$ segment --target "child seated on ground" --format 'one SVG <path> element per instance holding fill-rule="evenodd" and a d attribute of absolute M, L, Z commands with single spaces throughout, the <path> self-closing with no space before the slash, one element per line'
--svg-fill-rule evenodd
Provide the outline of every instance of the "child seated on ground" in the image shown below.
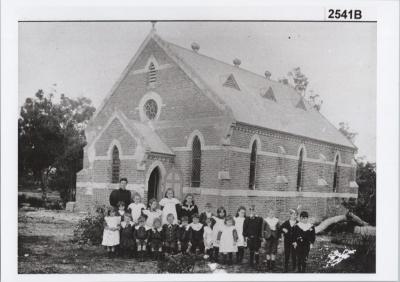
<path fill-rule="evenodd" d="M 155 218 L 153 224 L 153 228 L 148 231 L 149 233 L 149 237 L 148 237 L 150 249 L 153 256 L 153 259 L 157 260 L 161 259 L 162 251 L 162 247 L 163 243 L 162 239 L 162 234 L 161 219 L 159 218 Z"/>
<path fill-rule="evenodd" d="M 123 217 L 123 221 L 121 222 L 120 235 L 120 244 L 119 246 L 121 254 L 123 257 L 127 257 L 132 258 L 135 251 L 136 243 L 135 245 L 134 232 L 134 224 L 132 221 L 131 214 L 129 213 L 125 213 Z"/>
<path fill-rule="evenodd" d="M 118 212 L 114 210 L 110 209 L 106 212 L 104 226 L 102 245 L 107 247 L 108 256 L 110 257 L 114 257 L 115 255 L 115 250 L 116 246 L 118 246 L 120 242 L 120 233 L 119 229 L 120 229 L 121 218 Z"/>
<path fill-rule="evenodd" d="M 138 220 L 138 218 L 142 215 L 142 211 L 146 209 L 145 205 L 141 202 L 141 198 L 140 194 L 136 193 L 133 196 L 133 201 L 128 207 L 128 211 L 130 211 L 132 218 L 132 222 L 133 220 L 134 224 L 137 224 Z"/>
<path fill-rule="evenodd" d="M 163 235 L 164 249 L 166 253 L 171 254 L 176 254 L 177 250 L 178 234 L 179 226 L 176 224 L 174 224 L 175 218 L 174 214 L 171 213 L 166 216 L 167 224 L 163 224 L 163 231 L 162 229 Z"/>
<path fill-rule="evenodd" d="M 134 232 L 134 236 L 136 240 L 137 252 L 141 261 L 143 261 L 146 250 L 146 248 L 148 240 L 148 231 L 145 225 L 145 219 L 142 215 L 138 220 L 138 224 L 135 228 Z"/>
<path fill-rule="evenodd" d="M 203 236 L 204 230 L 203 226 L 204 225 L 199 222 L 199 215 L 197 214 L 193 214 L 192 217 L 193 222 L 189 224 L 190 240 L 191 247 L 190 249 L 191 253 L 197 253 L 197 249 L 201 254 L 204 253 L 204 245 Z"/>
<path fill-rule="evenodd" d="M 237 245 L 238 236 L 236 228 L 234 225 L 235 224 L 234 220 L 232 216 L 227 216 L 224 221 L 224 226 L 219 230 L 217 238 L 218 243 L 219 247 L 219 252 L 223 254 L 223 260 L 225 264 L 227 261 L 227 255 L 229 259 L 227 264 L 231 265 L 233 262 L 233 253 L 234 253 L 238 252 Z"/>
<path fill-rule="evenodd" d="M 190 238 L 190 232 L 188 222 L 189 220 L 187 216 L 183 216 L 181 219 L 182 222 L 180 228 L 179 226 L 178 243 L 178 248 L 180 252 L 185 253 L 187 252 L 189 248 Z"/>
<path fill-rule="evenodd" d="M 208 259 L 213 257 L 213 235 L 212 222 L 211 218 L 206 218 L 205 222 L 206 226 L 204 226 L 203 239 L 205 252 L 204 259 Z"/>
<path fill-rule="evenodd" d="M 308 222 L 308 214 L 305 210 L 300 213 L 300 221 L 294 226 L 293 231 L 293 245 L 295 249 L 296 254 L 298 263 L 297 264 L 298 268 L 298 272 L 303 273 L 305 272 L 306 266 L 307 261 L 310 249 L 315 241 L 315 229 L 313 225 Z"/>

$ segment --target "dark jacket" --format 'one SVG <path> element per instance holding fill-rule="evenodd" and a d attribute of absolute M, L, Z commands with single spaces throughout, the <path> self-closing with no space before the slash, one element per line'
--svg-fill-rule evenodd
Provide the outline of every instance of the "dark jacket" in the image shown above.
<path fill-rule="evenodd" d="M 177 242 L 178 240 L 179 230 L 179 226 L 175 224 L 172 224 L 170 227 L 169 224 L 164 224 L 162 228 L 163 236 L 163 240 L 169 242 Z"/>
<path fill-rule="evenodd" d="M 162 230 L 157 230 L 153 228 L 149 230 L 148 231 L 148 238 L 149 242 L 162 242 L 163 237 Z"/>
<path fill-rule="evenodd" d="M 182 226 L 180 226 L 182 227 L 179 227 L 178 232 L 178 240 L 181 242 L 189 242 L 190 238 L 190 230 L 187 225 L 186 227 Z"/>
<path fill-rule="evenodd" d="M 116 207 L 119 201 L 123 201 L 125 203 L 125 207 L 126 209 L 131 202 L 131 192 L 128 190 L 124 190 L 120 188 L 116 190 L 114 190 L 112 191 L 109 198 L 110 204 L 111 206 Z"/>
<path fill-rule="evenodd" d="M 293 228 L 293 231 L 292 242 L 296 242 L 299 246 L 309 246 L 309 245 L 314 243 L 315 241 L 315 230 L 314 226 L 311 226 L 310 229 L 309 229 L 305 231 L 302 229 L 296 224 Z"/>
<path fill-rule="evenodd" d="M 138 240 L 147 240 L 148 238 L 148 232 L 145 227 L 141 226 L 137 227 L 135 227 L 134 234 L 134 238 Z"/>
<path fill-rule="evenodd" d="M 296 223 L 292 226 L 291 227 L 290 222 L 291 221 L 287 220 L 285 222 L 284 221 L 280 227 L 280 233 L 282 233 L 284 237 L 284 242 L 289 244 L 293 243 L 293 235 L 294 225 L 295 227 L 298 221 L 296 219 Z M 283 229 L 287 229 L 288 231 L 286 234 L 283 230 Z"/>
<path fill-rule="evenodd" d="M 178 214 L 179 219 L 182 219 L 183 216 L 187 216 L 190 224 L 192 221 L 192 217 L 194 214 L 198 214 L 198 209 L 197 205 L 192 205 L 188 206 L 188 205 L 184 203 L 184 204 L 179 207 L 179 216 Z"/>
<path fill-rule="evenodd" d="M 200 229 L 196 231 L 191 227 L 189 228 L 190 236 L 190 241 L 193 242 L 201 242 L 203 241 L 204 225 L 200 228 Z"/>
<path fill-rule="evenodd" d="M 261 239 L 262 237 L 262 230 L 263 220 L 261 217 L 257 216 L 256 216 L 252 218 L 248 217 L 246 217 L 243 224 L 243 236 L 249 238 L 254 238 Z"/>

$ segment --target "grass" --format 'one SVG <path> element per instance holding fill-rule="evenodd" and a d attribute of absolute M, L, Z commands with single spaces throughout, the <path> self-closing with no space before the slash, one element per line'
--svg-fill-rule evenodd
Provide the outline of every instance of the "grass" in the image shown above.
<path fill-rule="evenodd" d="M 27 211 L 19 210 L 19 221 L 18 228 L 19 232 L 18 241 L 18 273 L 157 273 L 159 268 L 157 262 L 149 260 L 142 262 L 132 259 L 115 258 L 111 259 L 107 258 L 106 251 L 102 246 L 80 245 L 73 242 L 73 229 L 82 215 L 69 213 L 64 211 L 48 210 Z M 328 236 L 319 236 L 310 254 L 307 272 L 319 273 L 324 272 L 347 273 L 365 273 L 365 267 L 352 258 L 342 262 L 334 267 L 324 268 L 329 253 L 335 250 L 344 250 L 347 246 L 343 244 L 333 244 Z M 247 253 L 244 263 L 239 265 L 225 266 L 210 264 L 199 258 L 194 267 L 194 272 L 199 273 L 225 272 L 234 273 L 254 273 L 265 272 L 265 267 L 262 265 L 256 269 L 250 268 L 247 264 Z M 282 244 L 279 245 L 275 272 L 282 272 L 283 259 Z"/>

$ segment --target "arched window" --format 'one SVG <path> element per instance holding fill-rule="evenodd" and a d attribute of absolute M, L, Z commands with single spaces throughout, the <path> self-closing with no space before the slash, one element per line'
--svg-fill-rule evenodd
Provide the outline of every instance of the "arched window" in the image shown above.
<path fill-rule="evenodd" d="M 339 155 L 337 155 L 335 161 L 334 171 L 333 178 L 333 192 L 337 192 L 338 185 L 339 173 Z"/>
<path fill-rule="evenodd" d="M 200 139 L 196 135 L 193 140 L 192 147 L 192 174 L 191 181 L 192 187 L 200 187 L 201 166 L 201 146 Z"/>
<path fill-rule="evenodd" d="M 149 85 L 151 85 L 155 83 L 157 79 L 157 71 L 154 64 L 151 62 L 148 68 L 147 79 L 148 86 Z"/>
<path fill-rule="evenodd" d="M 255 189 L 255 180 L 256 170 L 257 152 L 257 141 L 254 141 L 252 147 L 250 159 L 250 164 L 249 183 L 249 189 Z"/>
<path fill-rule="evenodd" d="M 119 151 L 116 145 L 113 147 L 112 156 L 112 183 L 117 183 L 119 182 L 120 174 L 120 164 Z"/>
<path fill-rule="evenodd" d="M 297 191 L 301 191 L 302 190 L 303 178 L 303 155 L 304 153 L 303 148 L 300 150 L 298 162 L 297 180 L 297 186 L 296 184 Z"/>

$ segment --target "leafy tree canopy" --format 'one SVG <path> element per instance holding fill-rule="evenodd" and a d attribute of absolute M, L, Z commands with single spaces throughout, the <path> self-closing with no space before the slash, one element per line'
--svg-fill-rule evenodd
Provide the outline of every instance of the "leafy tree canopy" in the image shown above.
<path fill-rule="evenodd" d="M 19 171 L 20 179 L 25 176 L 32 175 L 36 181 L 41 182 L 43 188 L 47 187 L 50 174 L 57 175 L 52 183 L 54 185 L 63 192 L 68 191 L 74 184 L 75 178 L 74 174 L 82 168 L 83 148 L 86 143 L 84 130 L 95 109 L 91 104 L 91 100 L 84 97 L 80 97 L 75 99 L 70 98 L 63 94 L 60 95 L 59 101 L 55 102 L 54 93 L 45 94 L 43 90 L 38 90 L 34 98 L 27 98 L 24 104 L 21 108 L 18 123 L 19 155 Z"/>

